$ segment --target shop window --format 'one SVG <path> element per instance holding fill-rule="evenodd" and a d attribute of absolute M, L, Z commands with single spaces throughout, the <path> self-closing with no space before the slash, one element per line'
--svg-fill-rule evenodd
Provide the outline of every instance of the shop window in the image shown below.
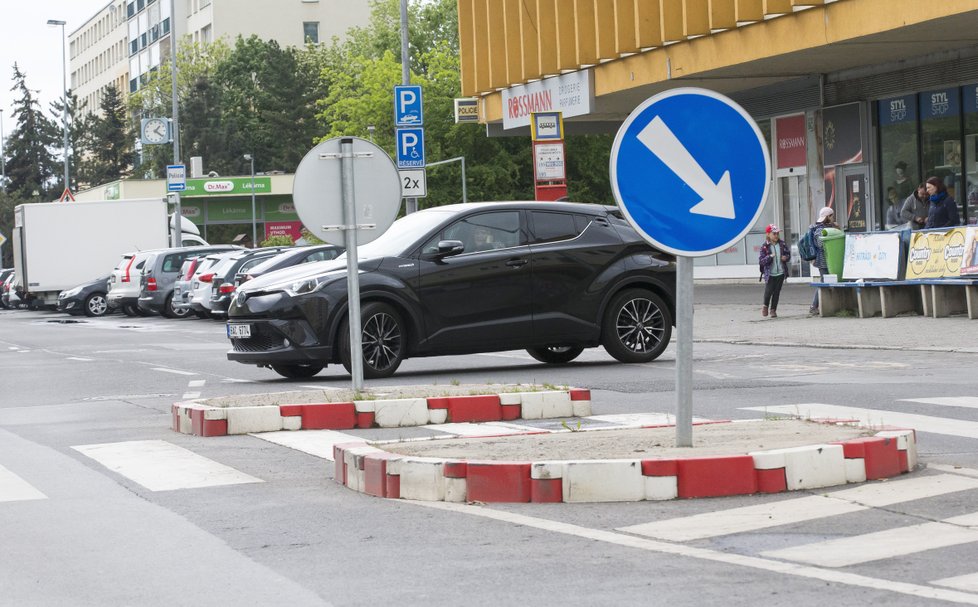
<path fill-rule="evenodd" d="M 891 198 L 897 198 L 897 204 L 902 208 L 902 202 L 914 192 L 916 185 L 924 181 L 919 170 L 918 151 L 919 146 L 917 128 L 918 103 L 916 95 L 908 95 L 879 101 L 877 106 L 880 144 L 879 182 L 882 190 L 877 198 L 880 202 L 877 209 L 877 215 L 887 228 L 885 210 L 891 203 Z"/>
<path fill-rule="evenodd" d="M 963 191 L 957 200 L 959 208 L 964 214 L 969 224 L 978 224 L 978 85 L 972 85 L 962 88 L 963 101 L 964 129 L 964 157 L 966 180 L 966 195 Z"/>
<path fill-rule="evenodd" d="M 949 193 L 957 200 L 964 191 L 962 180 L 962 169 L 960 107 L 960 90 L 955 88 L 920 93 L 919 98 L 921 122 L 922 175 L 924 179 L 934 176 L 941 178 L 947 187 Z"/>

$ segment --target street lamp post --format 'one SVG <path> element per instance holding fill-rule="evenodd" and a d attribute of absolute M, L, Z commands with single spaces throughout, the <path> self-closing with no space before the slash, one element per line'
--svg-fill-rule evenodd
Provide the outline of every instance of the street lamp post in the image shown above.
<path fill-rule="evenodd" d="M 66 44 L 65 29 L 66 21 L 51 19 L 47 21 L 47 25 L 52 26 L 60 26 L 62 30 L 62 53 L 63 75 L 63 90 L 64 94 L 63 103 L 63 116 L 64 176 L 65 190 L 70 190 L 69 171 L 68 119 L 67 116 L 68 109 L 66 59 Z"/>
<path fill-rule="evenodd" d="M 3 110 L 0 108 L 0 186 L 4 185 L 6 181 L 5 174 L 5 145 L 3 127 Z"/>
<path fill-rule="evenodd" d="M 251 188 L 251 205 L 252 221 L 253 235 L 252 246 L 256 248 L 258 244 L 257 237 L 256 208 L 255 181 L 254 158 L 252 154 L 245 154 L 243 158 L 250 162 Z"/>

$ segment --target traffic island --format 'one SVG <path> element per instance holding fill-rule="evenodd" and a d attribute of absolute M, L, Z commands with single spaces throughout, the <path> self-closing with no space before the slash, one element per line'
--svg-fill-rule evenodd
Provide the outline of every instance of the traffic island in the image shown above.
<path fill-rule="evenodd" d="M 624 502 L 771 493 L 820 488 L 889 478 L 914 470 L 917 460 L 915 432 L 907 429 L 872 430 L 833 420 L 823 422 L 792 419 L 721 422 L 697 426 L 693 448 L 674 447 L 675 427 L 575 430 L 485 438 L 436 438 L 423 440 L 345 443 L 334 446 L 335 480 L 352 490 L 382 498 L 456 502 L 536 502 Z"/>
<path fill-rule="evenodd" d="M 320 429 L 339 430 L 422 426 L 432 424 L 582 417 L 591 415 L 590 390 L 573 388 L 557 388 L 547 385 L 466 385 L 462 386 L 396 386 L 355 392 L 351 390 L 298 391 L 205 399 L 174 403 L 171 408 L 173 431 L 205 437 L 287 430 Z"/>

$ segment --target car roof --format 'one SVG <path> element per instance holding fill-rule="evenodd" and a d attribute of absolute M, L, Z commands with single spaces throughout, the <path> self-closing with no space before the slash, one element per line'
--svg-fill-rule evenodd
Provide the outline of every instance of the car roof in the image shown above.
<path fill-rule="evenodd" d="M 458 214 L 475 210 L 486 210 L 515 208 L 533 210 L 570 212 L 594 214 L 605 214 L 617 207 L 592 203 L 568 202 L 524 201 L 499 201 L 497 202 L 468 202 L 429 208 L 428 211 L 437 211 L 450 212 Z"/>

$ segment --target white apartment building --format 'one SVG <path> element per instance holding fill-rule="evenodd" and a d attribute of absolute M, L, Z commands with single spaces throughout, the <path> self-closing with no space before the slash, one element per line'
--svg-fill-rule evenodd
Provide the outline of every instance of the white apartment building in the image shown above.
<path fill-rule="evenodd" d="M 69 36 L 71 90 L 87 103 L 86 112 L 97 112 L 105 87 L 114 83 L 123 94 L 136 91 L 170 54 L 170 32 L 205 44 L 224 37 L 231 45 L 237 37 L 255 35 L 265 40 L 276 40 L 282 47 L 299 46 L 307 42 L 328 44 L 334 36 L 342 37 L 350 27 L 366 25 L 369 19 L 369 0 L 113 0 Z"/>

